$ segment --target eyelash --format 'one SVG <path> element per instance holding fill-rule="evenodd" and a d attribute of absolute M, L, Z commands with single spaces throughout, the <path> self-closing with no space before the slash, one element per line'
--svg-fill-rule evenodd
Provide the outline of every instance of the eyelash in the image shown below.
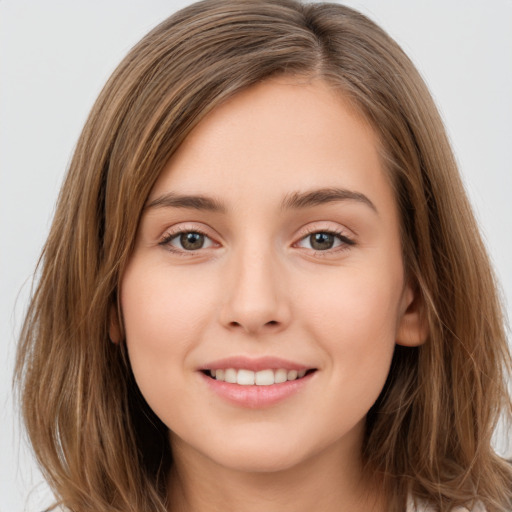
<path fill-rule="evenodd" d="M 164 247 L 171 252 L 180 256 L 188 256 L 196 254 L 199 251 L 194 251 L 192 250 L 188 251 L 184 249 L 177 249 L 170 245 L 171 241 L 183 234 L 190 233 L 194 233 L 202 235 L 207 238 L 211 240 L 211 238 L 203 230 L 196 228 L 191 229 L 181 229 L 170 233 L 166 233 L 162 239 L 159 243 L 159 245 Z"/>
<path fill-rule="evenodd" d="M 325 229 L 311 229 L 302 234 L 300 240 L 293 245 L 295 245 L 305 240 L 312 235 L 317 234 L 326 234 L 331 235 L 338 239 L 342 243 L 337 247 L 332 248 L 324 250 L 319 250 L 311 249 L 314 251 L 314 255 L 317 256 L 326 257 L 335 253 L 345 251 L 356 244 L 355 240 L 345 235 L 341 230 Z"/>
<path fill-rule="evenodd" d="M 312 235 L 321 233 L 331 235 L 338 239 L 341 243 L 339 247 L 323 250 L 313 250 L 316 256 L 326 256 L 335 252 L 348 250 L 350 246 L 354 246 L 356 243 L 353 239 L 348 237 L 341 231 L 329 229 L 313 229 L 302 234 L 301 237 L 294 245 L 298 244 Z M 193 250 L 177 249 L 170 245 L 171 241 L 183 234 L 190 233 L 194 233 L 199 234 L 211 240 L 207 233 L 202 230 L 197 228 L 191 229 L 182 229 L 165 234 L 158 245 L 165 247 L 171 252 L 180 256 L 188 256 L 197 254 L 202 248 L 195 251 Z"/>

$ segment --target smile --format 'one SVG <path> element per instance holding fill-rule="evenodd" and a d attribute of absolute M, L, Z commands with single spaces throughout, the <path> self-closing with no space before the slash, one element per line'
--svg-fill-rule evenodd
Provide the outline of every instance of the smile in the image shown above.
<path fill-rule="evenodd" d="M 206 370 L 205 374 L 218 381 L 247 386 L 270 386 L 276 384 L 281 384 L 288 381 L 292 381 L 303 378 L 306 374 L 315 370 L 303 370 L 288 370 L 284 368 L 276 369 L 265 369 L 258 371 L 254 371 L 247 369 L 226 368 L 224 369 L 218 369 Z"/>
<path fill-rule="evenodd" d="M 202 370 L 199 374 L 211 392 L 235 406 L 250 409 L 271 407 L 300 393 L 314 378 L 318 372 L 314 369 L 308 370 L 286 370 L 286 380 L 276 383 L 276 379 L 284 378 L 284 369 L 271 369 L 255 371 L 243 369 L 226 368 L 215 370 L 215 378 L 212 370 Z M 289 380 L 287 375 L 291 372 L 293 379 Z M 226 372 L 228 379 L 234 380 L 230 383 L 226 380 Z M 225 380 L 219 380 L 220 375 Z"/>
<path fill-rule="evenodd" d="M 284 400 L 290 399 L 302 390 L 311 386 L 310 382 L 314 381 L 318 368 L 299 362 L 272 356 L 258 357 L 257 358 L 240 355 L 211 361 L 198 369 L 199 373 L 210 392 L 238 407 L 247 408 L 266 408 L 276 405 Z"/>

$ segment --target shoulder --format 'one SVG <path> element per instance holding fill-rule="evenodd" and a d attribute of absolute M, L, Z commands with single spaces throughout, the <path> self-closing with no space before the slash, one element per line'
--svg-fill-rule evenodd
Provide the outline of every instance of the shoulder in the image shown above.
<path fill-rule="evenodd" d="M 436 512 L 431 506 L 420 501 L 417 501 L 410 497 L 409 496 L 407 506 L 407 512 Z M 452 510 L 452 512 L 486 512 L 486 510 L 481 503 L 477 503 L 475 507 L 470 510 L 464 507 L 457 507 Z"/>

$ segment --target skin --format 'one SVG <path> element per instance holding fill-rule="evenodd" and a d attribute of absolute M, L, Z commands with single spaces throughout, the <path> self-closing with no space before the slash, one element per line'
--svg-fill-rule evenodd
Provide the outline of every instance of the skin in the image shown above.
<path fill-rule="evenodd" d="M 169 492 L 173 510 L 194 511 L 350 511 L 387 510 L 378 485 L 362 473 L 360 456 L 365 416 L 379 394 L 387 377 L 395 344 L 418 345 L 424 338 L 414 290 L 404 278 L 397 207 L 389 181 L 381 165 L 376 134 L 342 96 L 320 80 L 300 81 L 286 76 L 265 81 L 233 97 L 202 120 L 169 161 L 150 194 L 139 228 L 135 249 L 121 283 L 121 303 L 128 350 L 136 381 L 150 406 L 170 429 L 170 440 L 175 459 Z M 317 370 L 297 393 L 270 407 L 246 408 L 228 402 L 210 390 L 200 369 L 216 359 L 234 356 L 258 357 L 266 355 L 284 358 Z M 345 189 L 359 196 L 297 208 L 282 208 L 283 200 L 295 193 L 328 188 Z M 223 204 L 225 212 L 163 205 L 162 197 L 169 193 L 207 196 Z M 190 232 L 197 230 L 206 234 L 203 247 L 190 252 L 180 244 L 179 231 Z M 332 248 L 314 250 L 310 233 L 334 232 Z"/>

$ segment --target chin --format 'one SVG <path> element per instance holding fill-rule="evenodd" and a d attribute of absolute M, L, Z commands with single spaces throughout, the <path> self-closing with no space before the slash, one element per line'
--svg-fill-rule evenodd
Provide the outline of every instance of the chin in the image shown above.
<path fill-rule="evenodd" d="M 216 463 L 224 467 L 240 473 L 249 473 L 262 474 L 282 472 L 289 470 L 300 465 L 304 459 L 296 454 L 277 454 L 271 450 L 265 453 L 260 452 L 258 453 L 239 453 L 226 457 L 217 458 Z"/>
<path fill-rule="evenodd" d="M 248 433 L 241 438 L 225 440 L 209 446 L 203 453 L 218 465 L 238 472 L 251 473 L 273 473 L 287 470 L 299 466 L 305 461 L 314 456 L 314 446 L 309 451 L 305 443 L 284 439 L 277 436 L 273 437 L 268 435 L 259 439 L 257 435 L 252 435 Z"/>

